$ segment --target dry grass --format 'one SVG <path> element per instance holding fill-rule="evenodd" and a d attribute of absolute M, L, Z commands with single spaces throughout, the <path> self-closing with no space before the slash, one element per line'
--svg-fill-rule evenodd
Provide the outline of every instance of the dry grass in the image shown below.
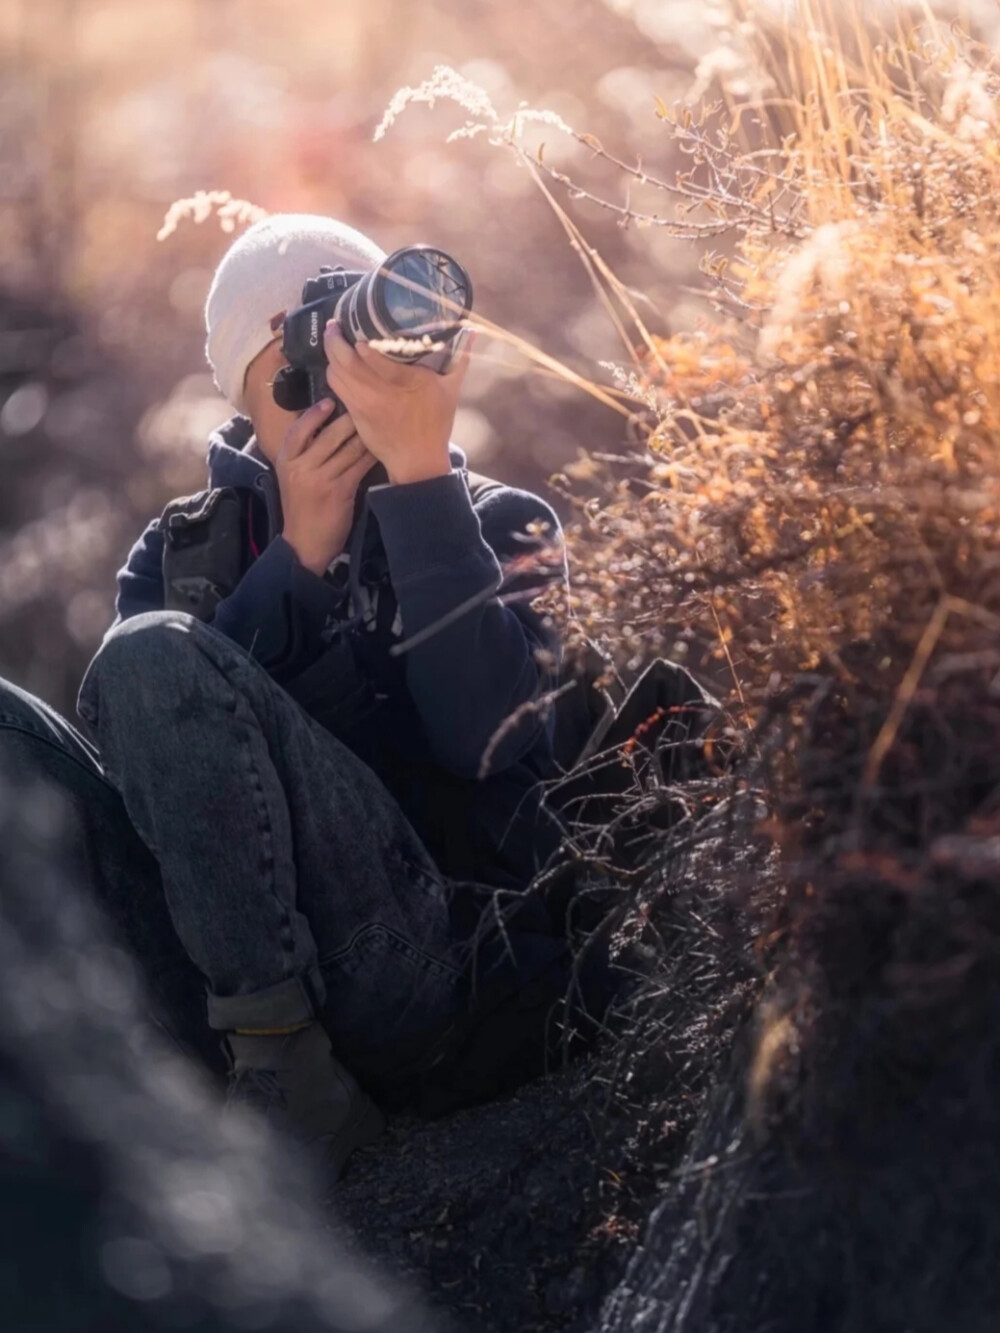
<path fill-rule="evenodd" d="M 574 534 L 579 617 L 588 630 L 625 645 L 661 648 L 664 620 L 700 625 L 715 640 L 721 625 L 745 692 L 758 710 L 780 675 L 836 661 L 843 680 L 856 680 L 844 652 L 862 643 L 879 649 L 877 672 L 887 691 L 899 688 L 927 625 L 937 625 L 935 650 L 993 634 L 999 586 L 993 576 L 1000 484 L 997 471 L 1000 184 L 995 127 L 995 77 L 981 52 L 940 31 L 913 32 L 904 45 L 856 27 L 853 57 L 837 42 L 811 43 L 803 24 L 760 35 L 763 49 L 786 60 L 785 78 L 795 89 L 754 114 L 719 107 L 703 119 L 691 170 L 704 182 L 705 210 L 732 218 L 733 256 L 707 261 L 730 317 L 695 335 L 656 340 L 644 359 L 645 391 L 656 390 L 662 417 L 623 483 L 608 464 L 585 458 L 571 480 L 603 474 L 607 489 Z M 737 127 L 752 122 L 760 142 L 749 148 Z M 681 121 L 675 132 L 688 141 L 694 126 Z"/>
<path fill-rule="evenodd" d="M 746 740 L 740 779 L 768 797 L 783 881 L 777 901 L 758 895 L 756 951 L 763 990 L 739 1113 L 720 1129 L 720 1157 L 742 1145 L 748 1187 L 719 1169 L 713 1201 L 698 1200 L 698 1245 L 682 1211 L 661 1221 L 661 1247 L 617 1329 L 666 1290 L 659 1326 L 719 1328 L 977 1328 L 989 1326 L 997 1240 L 995 1114 L 1000 1053 L 1000 894 L 1000 397 L 1000 153 L 997 70 L 989 52 L 920 11 L 885 10 L 891 31 L 853 2 L 839 10 L 802 0 L 785 25 L 745 11 L 766 100 L 680 116 L 673 131 L 693 147 L 690 182 L 705 195 L 694 217 L 729 222 L 729 252 L 705 258 L 719 317 L 696 335 L 648 340 L 639 389 L 657 395 L 648 441 L 624 461 L 584 455 L 561 484 L 580 509 L 570 537 L 578 626 L 627 660 L 686 641 L 715 657 L 733 723 Z"/>
<path fill-rule="evenodd" d="M 849 1183 L 850 1205 L 815 1220 L 815 1230 L 842 1228 L 843 1271 L 798 1270 L 796 1292 L 852 1281 L 862 1306 L 929 1277 L 945 1306 L 956 1301 L 947 1255 L 966 1233 L 994 1236 L 991 1181 L 1000 1169 L 984 1131 L 995 1105 L 998 1058 L 1000 903 L 996 890 L 1000 840 L 1000 331 L 998 75 L 989 52 L 923 14 L 906 27 L 892 9 L 893 32 L 865 24 L 860 4 L 833 13 L 806 1 L 786 25 L 747 13 L 764 101 L 677 112 L 670 129 L 691 156 L 679 228 L 713 227 L 727 248 L 704 259 L 718 317 L 695 334 L 656 338 L 637 319 L 634 297 L 608 277 L 605 287 L 631 320 L 639 367 L 628 389 L 649 431 L 629 456 L 586 454 L 557 481 L 579 513 L 569 532 L 575 631 L 610 648 L 621 665 L 653 653 L 704 649 L 746 749 L 739 780 L 767 798 L 772 814 L 763 826 L 781 850 L 781 893 L 747 889 L 763 994 L 744 1093 L 752 1128 L 780 1127 L 774 1179 L 822 1201 L 824 1172 Z M 864 1238 L 880 1216 L 878 1198 L 892 1199 L 901 1251 L 874 1259 Z M 923 1228 L 916 1180 L 935 1172 L 935 1223 Z M 761 1231 L 746 1249 L 753 1274 L 769 1271 L 771 1242 Z M 986 1299 L 974 1279 L 961 1297 L 970 1310 Z M 879 1161 L 883 1183 L 870 1185 L 870 1161 Z M 790 1220 L 774 1206 L 775 1235 Z M 786 1162 L 811 1162 L 801 1177 Z"/>
<path fill-rule="evenodd" d="M 575 631 L 597 639 L 622 663 L 710 644 L 736 725 L 750 729 L 768 715 L 777 693 L 800 672 L 831 669 L 839 682 L 876 692 L 887 708 L 865 772 L 873 784 L 910 701 L 938 657 L 989 652 L 1000 612 L 997 449 L 1000 303 L 997 78 L 989 52 L 919 7 L 840 5 L 801 0 L 781 18 L 737 0 L 742 56 L 704 66 L 739 71 L 740 86 L 760 90 L 755 101 L 727 96 L 657 113 L 690 165 L 670 181 L 623 161 L 549 112 L 522 107 L 506 120 L 483 93 L 443 66 L 422 86 L 397 93 L 376 137 L 412 102 L 457 101 L 472 117 L 451 139 L 484 135 L 527 167 L 545 194 L 621 334 L 630 364 L 608 365 L 614 385 L 599 385 L 517 339 L 517 348 L 544 373 L 559 375 L 629 414 L 635 450 L 626 456 L 586 452 L 554 480 L 581 515 L 569 534 Z M 649 331 L 638 294 L 617 280 L 559 202 L 559 192 L 617 211 L 621 226 L 660 226 L 706 246 L 702 265 L 717 316 L 697 333 L 664 338 Z M 602 199 L 524 147 L 526 125 L 574 137 L 619 176 L 665 195 L 662 214 Z M 495 338 L 515 342 L 502 328 L 483 325 Z"/>

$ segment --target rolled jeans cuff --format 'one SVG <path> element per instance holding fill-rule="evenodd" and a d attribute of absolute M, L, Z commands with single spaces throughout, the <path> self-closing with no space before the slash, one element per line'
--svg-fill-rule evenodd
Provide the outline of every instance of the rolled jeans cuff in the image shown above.
<path fill-rule="evenodd" d="M 323 979 L 317 968 L 305 975 L 295 977 L 271 987 L 248 994 L 232 996 L 219 996 L 209 993 L 207 999 L 208 1024 L 212 1029 L 226 1031 L 241 1029 L 253 1031 L 289 1027 L 314 1019 L 322 1006 L 325 990 Z"/>

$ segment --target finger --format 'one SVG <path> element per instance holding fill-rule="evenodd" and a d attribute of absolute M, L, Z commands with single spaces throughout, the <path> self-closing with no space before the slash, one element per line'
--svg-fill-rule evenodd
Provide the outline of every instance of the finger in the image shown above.
<path fill-rule="evenodd" d="M 472 349 L 476 336 L 476 331 L 471 331 L 463 341 L 463 343 L 456 352 L 446 372 L 446 377 L 456 376 L 458 385 L 462 382 L 470 366 Z"/>
<path fill-rule="evenodd" d="M 322 428 L 315 436 L 309 447 L 310 453 L 318 466 L 322 461 L 343 444 L 356 432 L 357 427 L 350 413 L 344 413 L 335 420 Z"/>
<path fill-rule="evenodd" d="M 376 465 L 378 460 L 365 448 L 359 459 L 348 468 L 342 475 L 340 479 L 347 485 L 357 485 L 366 474 Z"/>
<path fill-rule="evenodd" d="M 329 460 L 322 471 L 323 480 L 328 483 L 342 479 L 353 472 L 361 461 L 370 456 L 369 452 L 360 437 L 356 437 L 350 441 Z"/>
<path fill-rule="evenodd" d="M 329 442 L 322 455 L 317 454 L 317 472 L 321 471 L 328 477 L 332 469 L 335 473 L 337 469 L 331 466 L 346 455 L 350 459 L 354 459 L 359 449 L 365 448 L 356 431 L 344 440 Z M 341 468 L 345 465 L 341 463 L 337 466 Z"/>
<path fill-rule="evenodd" d="M 422 377 L 435 372 L 431 368 L 416 361 L 412 362 L 398 361 L 367 344 L 359 343 L 356 349 L 361 360 L 375 371 L 382 383 L 404 390 L 415 390 L 421 387 Z M 452 383 L 458 387 L 464 378 L 470 362 L 471 343 L 475 336 L 474 331 L 470 331 L 455 352 L 447 367 L 442 373 L 445 377 L 456 376 Z"/>
<path fill-rule="evenodd" d="M 419 363 L 397 360 L 369 345 L 359 343 L 357 351 L 362 361 L 373 373 L 381 386 L 389 386 L 406 391 L 412 391 L 420 388 L 423 376 L 434 373 L 430 368 Z"/>
<path fill-rule="evenodd" d="M 286 430 L 281 447 L 277 458 L 293 459 L 299 456 L 319 430 L 334 407 L 333 399 L 324 398 L 304 411 Z"/>
<path fill-rule="evenodd" d="M 328 381 L 333 377 L 339 383 L 345 382 L 378 387 L 379 379 L 370 365 L 360 356 L 359 349 L 365 345 L 360 342 L 356 348 L 348 343 L 337 320 L 332 320 L 327 323 L 324 334 L 324 347 L 329 361 L 328 372 Z"/>

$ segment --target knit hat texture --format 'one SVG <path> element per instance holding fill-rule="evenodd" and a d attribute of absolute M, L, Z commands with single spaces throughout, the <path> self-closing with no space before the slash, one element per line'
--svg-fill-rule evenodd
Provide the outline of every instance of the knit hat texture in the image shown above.
<path fill-rule="evenodd" d="M 253 225 L 234 242 L 218 265 L 206 300 L 205 315 L 207 335 L 206 354 L 218 388 L 236 410 L 245 413 L 244 380 L 249 363 L 276 337 L 270 322 L 275 315 L 300 305 L 304 281 L 317 275 L 322 265 L 342 265 L 349 270 L 366 271 L 376 267 L 387 254 L 365 235 L 350 226 L 322 216 L 306 214 L 274 214 Z"/>

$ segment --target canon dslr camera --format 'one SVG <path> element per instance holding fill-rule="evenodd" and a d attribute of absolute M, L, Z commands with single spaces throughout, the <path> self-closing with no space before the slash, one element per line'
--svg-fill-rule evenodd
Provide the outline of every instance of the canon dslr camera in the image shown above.
<path fill-rule="evenodd" d="M 468 334 L 463 323 L 472 305 L 471 281 L 465 269 L 447 253 L 427 245 L 413 245 L 394 251 L 375 270 L 356 272 L 326 266 L 303 286 L 302 305 L 285 315 L 281 346 L 288 363 L 275 377 L 272 393 L 277 404 L 288 411 L 302 411 L 327 396 L 335 402 L 330 422 L 347 410 L 331 392 L 326 376 L 328 361 L 324 346 L 324 330 L 329 319 L 337 319 L 345 338 L 351 345 L 381 339 L 410 339 L 412 346 L 384 353 L 393 359 L 425 365 L 443 374 Z"/>

